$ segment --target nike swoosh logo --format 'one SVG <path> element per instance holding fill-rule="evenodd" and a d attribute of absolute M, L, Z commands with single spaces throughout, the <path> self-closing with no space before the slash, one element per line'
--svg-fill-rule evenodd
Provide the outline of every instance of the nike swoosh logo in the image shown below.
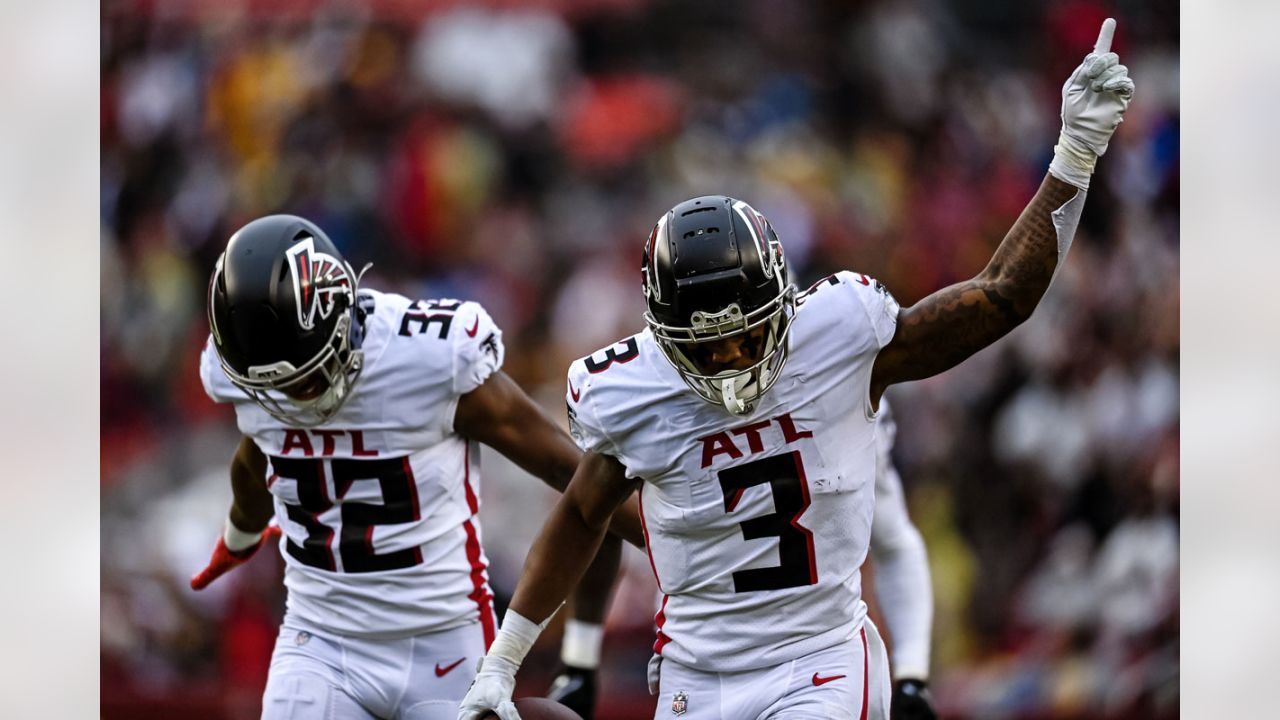
<path fill-rule="evenodd" d="M 474 338 L 478 330 L 479 318 L 477 317 L 472 327 L 472 328 L 466 330 L 467 335 Z"/>
<path fill-rule="evenodd" d="M 442 668 L 438 662 L 435 666 L 435 673 L 437 677 L 443 677 L 461 664 L 466 658 L 464 657 L 453 663 L 443 668 Z"/>
<path fill-rule="evenodd" d="M 579 401 L 580 397 L 580 390 L 574 388 L 570 382 L 569 385 L 570 393 L 572 398 L 575 403 Z"/>
<path fill-rule="evenodd" d="M 819 686 L 840 679 L 847 677 L 846 675 L 838 675 L 822 678 L 815 672 L 812 678 L 813 686 Z"/>

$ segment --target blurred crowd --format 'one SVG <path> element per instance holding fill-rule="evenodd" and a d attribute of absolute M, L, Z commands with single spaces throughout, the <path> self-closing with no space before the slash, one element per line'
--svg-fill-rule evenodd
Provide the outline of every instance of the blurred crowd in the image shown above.
<path fill-rule="evenodd" d="M 211 3 L 116 1 L 101 6 L 101 189 L 102 717 L 254 718 L 282 605 L 279 558 L 261 557 L 199 595 L 186 589 L 186 577 L 206 560 L 230 501 L 226 470 L 236 439 L 232 414 L 205 397 L 195 367 L 207 330 L 203 300 L 208 274 L 231 231 L 263 213 L 292 212 L 317 221 L 356 268 L 372 261 L 365 285 L 414 297 L 459 297 L 481 301 L 506 332 L 508 372 L 559 417 L 568 362 L 641 328 L 640 244 L 661 212 L 688 196 L 719 192 L 746 199 L 768 216 L 782 238 L 800 288 L 838 268 L 877 276 L 904 305 L 981 269 L 1044 175 L 1057 137 L 1060 85 L 1090 47 L 1103 17 L 1119 19 L 1116 48 L 1138 85 L 1137 97 L 1095 176 L 1075 246 L 1034 318 L 1004 341 L 943 376 L 890 390 L 900 425 L 896 454 L 914 518 L 928 542 L 936 597 L 934 693 L 947 718 L 1176 717 L 1178 696 L 1179 214 L 1178 5 L 1170 1 L 867 0 L 858 2 L 604 0 L 343 3 L 315 0 Z M 651 638 L 652 582 L 643 559 L 627 570 L 611 616 L 604 688 L 617 699 L 606 718 L 650 717 L 642 669 Z M 489 462 L 483 496 L 493 586 L 501 598 L 511 591 L 538 518 L 523 510 L 549 494 L 502 462 Z M 553 636 L 538 647 L 554 663 Z"/>

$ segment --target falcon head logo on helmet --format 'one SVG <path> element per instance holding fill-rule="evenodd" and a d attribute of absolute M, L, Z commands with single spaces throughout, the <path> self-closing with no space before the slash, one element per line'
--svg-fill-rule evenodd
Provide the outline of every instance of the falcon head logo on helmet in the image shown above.
<path fill-rule="evenodd" d="M 339 295 L 350 294 L 351 284 L 345 263 L 330 255 L 316 251 L 313 237 L 307 237 L 288 250 L 286 256 L 289 264 L 295 297 L 298 322 L 303 329 L 310 330 L 315 327 L 317 319 L 324 320 L 329 318 L 335 308 Z"/>

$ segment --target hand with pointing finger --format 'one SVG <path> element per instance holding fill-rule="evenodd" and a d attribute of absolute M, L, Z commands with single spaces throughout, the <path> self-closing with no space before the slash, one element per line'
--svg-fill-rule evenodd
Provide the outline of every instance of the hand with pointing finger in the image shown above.
<path fill-rule="evenodd" d="M 1087 55 L 1063 86 L 1062 129 L 1050 172 L 1059 179 L 1086 190 L 1097 158 L 1106 153 L 1111 136 L 1122 121 L 1135 88 L 1127 68 L 1110 49 L 1117 22 L 1109 17 L 1103 24 L 1093 51 Z"/>
<path fill-rule="evenodd" d="M 227 535 L 219 537 L 208 566 L 190 579 L 190 585 L 193 590 L 202 590 L 214 580 L 248 560 L 263 546 L 278 540 L 282 531 L 278 525 L 270 525 L 262 532 L 257 540 L 236 550 L 229 549 Z M 240 535 L 250 535 L 240 530 Z"/>

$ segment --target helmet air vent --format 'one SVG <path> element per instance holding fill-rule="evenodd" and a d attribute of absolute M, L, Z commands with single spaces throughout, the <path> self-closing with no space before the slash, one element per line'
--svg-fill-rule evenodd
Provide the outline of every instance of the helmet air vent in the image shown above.
<path fill-rule="evenodd" d="M 714 226 L 710 227 L 702 228 L 695 230 L 691 230 L 684 233 L 683 239 L 687 239 L 693 237 L 701 235 L 719 233 L 720 229 L 717 227 Z"/>

